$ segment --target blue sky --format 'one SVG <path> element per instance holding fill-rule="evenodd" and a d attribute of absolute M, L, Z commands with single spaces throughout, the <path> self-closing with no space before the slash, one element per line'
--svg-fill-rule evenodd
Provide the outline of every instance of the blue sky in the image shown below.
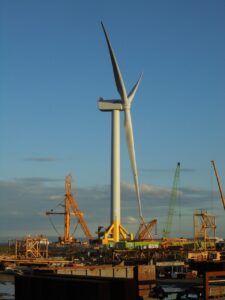
<path fill-rule="evenodd" d="M 204 0 L 116 1 L 111 2 L 101 1 L 11 1 L 1 0 L 0 5 L 0 138 L 1 142 L 0 153 L 0 236 L 19 236 L 43 233 L 54 235 L 53 229 L 43 213 L 63 201 L 65 176 L 72 173 L 74 193 L 92 231 L 95 232 L 98 225 L 109 226 L 110 138 L 110 114 L 100 112 L 97 107 L 99 97 L 118 98 L 107 47 L 100 22 L 104 23 L 113 45 L 127 89 L 129 91 L 143 70 L 144 76 L 132 106 L 132 114 L 136 153 L 143 208 L 146 220 L 157 218 L 159 235 L 165 224 L 176 162 L 181 161 L 180 189 L 181 193 L 176 209 L 182 216 L 182 231 L 174 226 L 173 235 L 193 236 L 192 216 L 194 209 L 206 209 L 217 216 L 217 235 L 224 236 L 224 214 L 211 164 L 212 158 L 216 161 L 222 184 L 225 187 L 225 84 L 225 4 L 223 0 L 212 1 Z M 137 205 L 133 188 L 132 174 L 121 121 L 121 151 L 122 219 L 125 227 L 134 232 L 137 228 Z M 56 219 L 58 228 L 63 221 Z M 179 223 L 175 215 L 174 224 Z"/>

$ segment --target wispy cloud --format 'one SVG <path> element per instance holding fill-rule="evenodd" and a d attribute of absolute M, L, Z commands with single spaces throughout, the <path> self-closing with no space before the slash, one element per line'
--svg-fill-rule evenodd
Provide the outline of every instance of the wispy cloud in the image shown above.
<path fill-rule="evenodd" d="M 136 218 L 132 216 L 128 216 L 124 218 L 123 219 L 123 223 L 126 224 L 138 224 L 139 222 L 140 221 Z"/>
<path fill-rule="evenodd" d="M 41 162 L 54 162 L 59 160 L 54 157 L 46 156 L 47 157 L 43 156 L 39 156 L 41 157 L 36 156 L 34 157 L 30 157 L 23 159 L 26 161 Z"/>
<path fill-rule="evenodd" d="M 139 168 L 140 172 L 153 173 L 166 173 L 175 172 L 175 168 Z M 183 173 L 190 173 L 195 172 L 195 169 L 192 168 L 182 167 L 181 166 L 180 171 Z"/>
<path fill-rule="evenodd" d="M 22 211 L 16 210 L 14 210 L 9 213 L 13 216 L 24 216 L 24 212 Z"/>
<path fill-rule="evenodd" d="M 58 201 L 62 200 L 63 196 L 61 195 L 51 195 L 47 198 L 50 200 L 58 200 Z"/>
<path fill-rule="evenodd" d="M 197 171 L 193 168 L 182 168 L 181 166 L 181 172 L 191 173 Z"/>
<path fill-rule="evenodd" d="M 14 181 L 20 183 L 25 183 L 23 184 L 27 183 L 30 184 L 28 183 L 37 184 L 43 183 L 56 182 L 62 182 L 62 179 L 57 178 L 45 177 L 26 177 L 22 178 L 15 178 Z"/>
<path fill-rule="evenodd" d="M 156 191 L 159 192 L 166 191 L 170 190 L 170 189 L 162 187 L 160 187 L 148 184 L 143 184 L 141 185 L 140 186 L 140 191 L 144 193 L 147 192 L 151 192 L 155 193 Z M 135 191 L 135 187 L 134 184 L 126 182 L 122 182 L 121 185 L 122 188 L 127 191 L 133 191 L 131 192 Z"/>
<path fill-rule="evenodd" d="M 161 198 L 168 197 L 169 193 L 170 195 L 171 189 L 169 188 L 156 186 L 148 184 L 144 184 L 140 185 L 140 192 L 142 195 L 143 196 L 147 196 Z M 135 188 L 134 184 L 133 184 L 122 182 L 121 185 L 123 194 L 124 193 L 132 193 L 134 197 L 136 196 L 135 192 Z"/>
<path fill-rule="evenodd" d="M 153 196 L 157 196 L 161 198 L 167 196 L 171 191 L 171 189 L 170 188 L 162 187 L 146 184 L 142 184 L 140 187 L 140 192 L 144 194 L 148 194 Z"/>

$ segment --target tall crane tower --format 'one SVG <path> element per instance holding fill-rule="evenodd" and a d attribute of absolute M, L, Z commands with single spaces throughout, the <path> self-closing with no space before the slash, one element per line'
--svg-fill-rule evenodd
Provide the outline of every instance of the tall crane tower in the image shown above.
<path fill-rule="evenodd" d="M 220 183 L 220 181 L 218 173 L 216 168 L 215 161 L 213 160 L 211 161 L 214 169 L 218 185 L 220 193 L 220 195 L 224 209 L 225 209 L 225 198 L 223 194 L 222 187 Z"/>
<path fill-rule="evenodd" d="M 63 214 L 64 216 L 64 236 L 62 241 L 65 243 L 69 243 L 73 241 L 73 239 L 70 232 L 71 226 L 71 212 L 77 219 L 78 225 L 79 223 L 85 235 L 88 240 L 93 240 L 93 237 L 84 219 L 84 218 L 83 214 L 79 208 L 78 204 L 72 194 L 71 186 L 71 182 L 72 180 L 71 175 L 67 175 L 65 179 L 65 192 L 64 205 L 65 209 L 64 212 L 54 212 L 53 210 L 46 212 L 46 215 L 57 214 Z"/>
<path fill-rule="evenodd" d="M 163 236 L 164 238 L 168 238 L 170 235 L 171 231 L 172 223 L 174 212 L 175 207 L 177 198 L 177 192 L 179 183 L 180 171 L 180 162 L 178 162 L 177 165 L 175 172 L 173 184 L 172 190 L 170 198 L 170 201 L 168 213 L 166 225 L 164 230 L 163 231 Z"/>

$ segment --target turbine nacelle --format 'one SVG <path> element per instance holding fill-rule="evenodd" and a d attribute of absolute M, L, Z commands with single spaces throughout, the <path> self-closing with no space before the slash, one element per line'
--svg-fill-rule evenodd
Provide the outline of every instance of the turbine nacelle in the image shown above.
<path fill-rule="evenodd" d="M 104 111 L 111 111 L 116 110 L 123 111 L 123 104 L 121 100 L 106 100 L 102 98 L 100 98 L 98 102 L 98 106 L 99 110 Z"/>
<path fill-rule="evenodd" d="M 99 110 L 104 111 L 120 110 L 121 111 L 130 110 L 131 104 L 129 99 L 125 102 L 121 100 L 106 100 L 102 98 L 100 98 L 98 102 L 98 106 Z"/>

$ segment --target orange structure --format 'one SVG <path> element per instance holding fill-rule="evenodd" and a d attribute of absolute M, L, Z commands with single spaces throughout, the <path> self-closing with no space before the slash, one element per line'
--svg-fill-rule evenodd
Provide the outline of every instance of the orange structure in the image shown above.
<path fill-rule="evenodd" d="M 8 242 L 8 246 L 9 254 L 15 255 L 17 259 L 18 258 L 30 258 L 34 259 L 41 258 L 48 258 L 48 246 L 49 242 L 47 238 L 47 237 L 40 235 L 38 236 L 28 236 L 23 239 L 9 240 Z"/>
<path fill-rule="evenodd" d="M 215 216 L 211 215 L 208 214 L 206 210 L 196 210 L 194 214 L 193 223 L 194 221 L 194 240 L 202 240 L 205 242 L 209 241 L 210 240 L 215 240 L 216 232 L 216 225 Z"/>
<path fill-rule="evenodd" d="M 64 214 L 64 236 L 62 240 L 62 242 L 67 243 L 69 243 L 73 241 L 73 239 L 70 232 L 71 226 L 71 211 L 73 214 L 77 219 L 78 223 L 81 227 L 85 235 L 88 240 L 92 240 L 94 238 L 93 237 L 84 219 L 84 218 L 83 214 L 79 208 L 78 204 L 72 194 L 71 183 L 71 177 L 70 175 L 65 177 L 65 197 L 64 201 L 65 211 L 62 213 L 53 212 L 52 209 L 50 212 L 46 212 L 46 215 L 55 214 Z"/>
<path fill-rule="evenodd" d="M 157 219 L 154 219 L 147 223 L 141 223 L 135 237 L 135 240 L 151 240 L 153 239 L 151 231 L 155 226 L 155 232 L 156 234 L 156 229 Z"/>

